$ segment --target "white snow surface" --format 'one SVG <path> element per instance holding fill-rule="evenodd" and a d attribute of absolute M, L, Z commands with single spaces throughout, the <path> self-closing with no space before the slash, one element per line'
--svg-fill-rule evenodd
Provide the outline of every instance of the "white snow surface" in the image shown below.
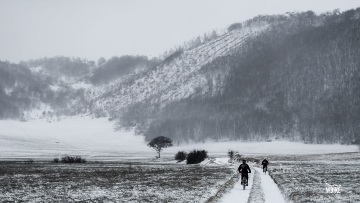
<path fill-rule="evenodd" d="M 261 179 L 261 186 L 264 192 L 265 198 L 265 203 L 270 203 L 274 202 L 279 203 L 286 203 L 286 202 L 280 191 L 278 187 L 274 181 L 268 174 L 268 172 L 266 176 L 263 172 L 262 169 L 255 167 L 253 168 L 258 172 L 259 172 Z"/>
<path fill-rule="evenodd" d="M 253 183 L 253 179 L 254 177 L 253 173 L 250 173 L 248 174 L 249 178 L 248 187 L 247 185 L 244 191 L 240 181 L 237 181 L 235 184 L 234 188 L 231 189 L 229 193 L 225 194 L 223 198 L 221 199 L 221 203 L 235 203 L 233 202 L 240 203 L 247 203 Z"/>
<path fill-rule="evenodd" d="M 26 157 L 37 158 L 46 158 L 60 156 L 65 154 L 74 155 L 82 155 L 94 158 L 99 157 L 106 157 L 110 159 L 113 157 L 136 157 L 136 155 L 141 154 L 145 157 L 152 151 L 147 147 L 143 136 L 135 136 L 132 131 L 114 131 L 114 123 L 105 118 L 93 119 L 89 117 L 76 117 L 74 118 L 68 118 L 55 122 L 48 122 L 44 120 L 31 120 L 27 122 L 23 122 L 8 120 L 4 120 L 0 121 L 0 158 L 22 158 Z"/>
<path fill-rule="evenodd" d="M 25 121 L 26 120 L 40 118 L 45 118 L 47 113 L 53 113 L 54 111 L 50 105 L 42 102 L 38 102 L 36 107 L 33 108 L 29 110 L 23 112 L 24 116 Z M 50 119 L 49 117 L 48 119 Z M 0 131 L 1 133 L 1 129 Z"/>
<path fill-rule="evenodd" d="M 233 150 L 238 152 L 241 154 L 274 154 L 272 155 L 281 154 L 321 154 L 334 153 L 357 152 L 359 148 L 355 145 L 326 144 L 306 144 L 298 142 L 281 141 L 265 142 L 254 142 L 232 141 L 225 141 L 223 142 L 215 142 L 197 143 L 185 145 L 177 146 L 173 147 L 172 150 L 182 150 L 189 151 L 195 149 L 202 149 L 207 150 L 210 154 L 217 155 L 225 154 L 226 151 Z"/>
<path fill-rule="evenodd" d="M 50 122 L 44 119 L 23 122 L 12 120 L 0 120 L 0 159 L 14 159 L 23 158 L 46 159 L 57 157 L 67 154 L 70 155 L 80 155 L 89 159 L 98 160 L 149 159 L 155 158 L 156 152 L 152 149 L 148 147 L 144 137 L 140 135 L 135 135 L 134 130 L 124 131 L 126 130 L 115 131 L 115 122 L 104 118 L 78 117 L 68 117 L 58 121 L 54 121 Z M 200 143 L 185 144 L 164 149 L 160 155 L 165 158 L 171 158 L 179 151 L 184 151 L 189 152 L 195 149 L 202 150 L 207 150 L 210 157 L 227 157 L 228 150 L 233 150 L 243 154 L 319 154 L 349 152 L 357 152 L 359 147 L 352 145 L 326 144 L 322 145 L 318 144 L 306 144 L 295 142 L 280 141 L 268 142 L 246 142 L 236 141 L 210 142 Z M 214 163 L 225 163 L 226 159 L 222 160 L 218 160 Z"/>
<path fill-rule="evenodd" d="M 249 198 L 250 192 L 253 185 L 253 179 L 255 172 L 255 170 L 259 173 L 261 181 L 261 189 L 263 190 L 264 194 L 265 203 L 274 203 L 272 202 L 280 203 L 284 203 L 286 202 L 280 191 L 278 187 L 274 181 L 269 175 L 265 175 L 262 171 L 262 169 L 255 167 L 251 167 L 253 173 L 249 173 L 249 186 L 244 189 L 246 190 L 243 190 L 242 186 L 240 183 L 240 181 L 236 182 L 235 186 L 229 191 L 231 192 L 226 193 L 221 200 L 221 203 L 230 203 L 237 202 L 241 203 L 242 202 L 247 203 Z"/>

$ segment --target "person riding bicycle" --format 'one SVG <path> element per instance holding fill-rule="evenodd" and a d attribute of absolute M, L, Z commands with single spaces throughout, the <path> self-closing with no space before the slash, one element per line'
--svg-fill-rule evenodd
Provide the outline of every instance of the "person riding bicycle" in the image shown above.
<path fill-rule="evenodd" d="M 267 166 L 269 163 L 266 158 L 262 161 L 263 168 L 263 172 L 266 172 L 267 170 Z"/>
<path fill-rule="evenodd" d="M 241 175 L 241 180 L 243 176 L 244 177 L 245 177 L 247 181 L 246 182 L 246 186 L 248 186 L 248 173 L 251 173 L 251 170 L 248 164 L 246 164 L 246 160 L 243 160 L 243 163 L 239 166 L 238 170 Z"/>

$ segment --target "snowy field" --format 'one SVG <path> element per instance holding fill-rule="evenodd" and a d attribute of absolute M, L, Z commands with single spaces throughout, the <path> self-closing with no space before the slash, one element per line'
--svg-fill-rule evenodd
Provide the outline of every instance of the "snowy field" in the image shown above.
<path fill-rule="evenodd" d="M 230 164 L 226 162 L 225 158 L 218 158 L 215 162 L 210 164 L 208 160 L 201 164 L 193 165 L 187 165 L 180 163 L 152 163 L 130 162 L 91 162 L 84 164 L 56 164 L 48 162 L 36 162 L 32 163 L 0 161 L 0 199 L 5 201 L 48 202 L 57 202 L 61 201 L 70 202 L 84 201 L 89 202 L 204 202 L 208 203 L 257 202 L 360 202 L 360 181 L 358 172 L 360 165 L 360 153 L 327 154 L 319 156 L 313 155 L 270 155 L 269 173 L 263 174 L 259 164 L 255 162 L 249 162 L 252 172 L 249 176 L 249 186 L 243 191 L 236 170 L 238 163 Z M 341 185 L 338 194 L 327 192 L 325 182 L 332 185 Z M 246 158 L 254 160 L 261 160 L 261 156 L 257 155 L 246 156 Z M 235 184 L 228 184 L 223 193 L 219 192 L 232 178 Z"/>
<path fill-rule="evenodd" d="M 155 151 L 148 147 L 143 136 L 135 135 L 133 131 L 114 131 L 115 123 L 109 121 L 105 118 L 73 117 L 75 118 L 67 118 L 57 121 L 48 122 L 45 120 L 31 120 L 27 122 L 23 122 L 8 120 L 0 120 L 0 160 L 6 160 L 23 159 L 31 158 L 35 160 L 47 160 L 66 155 L 80 155 L 89 160 L 114 161 L 124 160 L 151 159 L 156 156 Z M 247 142 L 233 141 L 231 142 L 213 142 L 189 144 L 172 147 L 164 150 L 161 156 L 170 158 L 174 156 L 176 152 L 183 150 L 188 152 L 194 149 L 203 149 L 208 151 L 210 156 L 219 157 L 225 157 L 228 150 L 232 150 L 237 151 L 241 154 L 266 155 L 287 154 L 322 154 L 333 153 L 354 152 L 358 151 L 358 147 L 350 145 L 326 145 L 306 144 L 294 142 L 277 141 L 271 142 Z"/>
<path fill-rule="evenodd" d="M 360 165 L 360 153 L 343 153 L 341 154 L 329 154 L 317 156 L 313 155 L 289 156 L 283 156 L 273 157 L 274 160 L 270 167 L 270 173 L 272 178 L 276 181 L 285 197 L 288 202 L 360 202 L 360 178 L 359 171 Z M 334 194 L 326 184 L 326 183 L 332 186 L 339 186 L 339 192 Z"/>
<path fill-rule="evenodd" d="M 0 198 L 1 202 L 192 202 L 204 202 L 215 193 L 220 186 L 232 175 L 233 171 L 230 167 L 223 167 L 199 165 L 194 165 L 190 166 L 182 164 L 160 164 L 154 165 L 150 164 L 122 163 L 109 163 L 63 164 L 44 163 L 38 162 L 30 164 L 11 162 L 0 162 Z"/>
<path fill-rule="evenodd" d="M 220 202 L 224 203 L 237 201 L 250 202 L 360 202 L 359 178 L 360 158 L 358 146 L 346 145 L 317 145 L 283 141 L 263 142 L 218 142 L 196 143 L 171 147 L 163 151 L 161 160 L 155 160 L 156 153 L 147 146 L 143 136 L 136 135 L 131 131 L 114 131 L 114 123 L 105 118 L 97 119 L 86 117 L 78 117 L 49 122 L 42 120 L 33 120 L 26 122 L 4 120 L 0 122 L 0 199 L 5 201 L 48 202 L 74 201 L 99 202 Z M 249 164 L 253 171 L 250 175 L 250 185 L 243 191 L 236 170 L 238 163 L 230 164 L 226 158 L 228 150 L 238 151 L 246 159 L 252 161 Z M 209 159 L 198 165 L 187 165 L 173 161 L 174 154 L 181 150 L 189 152 L 194 149 L 206 149 L 210 157 L 216 157 L 216 159 Z M 52 158 L 59 158 L 65 155 L 80 155 L 91 162 L 84 164 L 59 164 L 51 163 Z M 258 162 L 266 156 L 270 162 L 269 168 L 270 176 L 262 173 Z M 335 194 L 327 192 L 325 183 L 341 186 L 339 193 Z M 33 158 L 34 163 L 22 162 Z"/>
<path fill-rule="evenodd" d="M 352 153 L 327 154 L 319 155 L 271 155 L 267 158 L 270 160 L 269 171 L 266 175 L 262 172 L 262 169 L 259 163 L 249 163 L 252 172 L 249 176 L 249 188 L 243 190 L 238 180 L 230 190 L 226 192 L 214 202 L 228 203 L 235 202 L 246 202 L 250 203 L 255 202 L 271 202 L 288 202 L 292 203 L 303 202 L 312 202 L 316 203 L 331 202 L 360 202 L 360 178 L 359 174 L 360 162 L 360 152 Z M 261 160 L 262 156 L 254 155 L 245 157 L 249 158 Z"/>

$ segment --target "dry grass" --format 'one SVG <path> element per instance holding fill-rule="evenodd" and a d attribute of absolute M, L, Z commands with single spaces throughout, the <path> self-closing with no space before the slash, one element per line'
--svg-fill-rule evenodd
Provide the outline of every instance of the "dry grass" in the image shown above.
<path fill-rule="evenodd" d="M 120 202 L 200 202 L 209 198 L 233 173 L 233 169 L 214 166 L 163 164 L 105 163 L 98 163 L 76 164 L 72 165 L 64 164 L 36 163 L 29 164 L 12 162 L 0 162 L 0 200 L 5 201 L 45 202 L 64 201 L 68 202 L 76 201 L 97 202 L 101 201 Z"/>
<path fill-rule="evenodd" d="M 360 166 L 360 158 L 359 153 L 346 153 L 342 154 L 333 154 L 317 156 L 313 155 L 308 156 L 290 157 L 284 157 L 282 162 L 280 157 L 277 161 L 273 162 L 270 167 L 271 175 L 275 181 L 277 183 L 289 202 L 360 202 L 360 176 L 359 172 Z M 341 185 L 341 189 L 339 194 L 332 194 L 326 192 L 325 182 L 334 185 Z"/>

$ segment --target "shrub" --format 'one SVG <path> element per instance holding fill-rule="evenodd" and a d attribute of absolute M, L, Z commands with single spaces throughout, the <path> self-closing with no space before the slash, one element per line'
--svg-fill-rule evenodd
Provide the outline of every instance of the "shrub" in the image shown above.
<path fill-rule="evenodd" d="M 59 159 L 58 158 L 54 158 L 53 161 L 54 163 L 58 163 L 59 161 Z"/>
<path fill-rule="evenodd" d="M 180 161 L 178 162 L 183 161 L 186 159 L 187 155 L 187 153 L 183 151 L 179 151 L 175 156 L 175 160 Z"/>
<path fill-rule="evenodd" d="M 232 159 L 233 159 L 235 152 L 233 150 L 229 150 L 228 153 L 229 158 Z"/>
<path fill-rule="evenodd" d="M 199 151 L 201 150 L 194 150 L 188 154 L 187 157 L 187 164 L 196 164 L 202 162 L 206 157 L 207 159 L 207 151 L 203 150 Z"/>
<path fill-rule="evenodd" d="M 232 158 L 233 162 L 241 162 L 242 158 L 242 154 L 241 156 L 237 151 L 233 156 L 233 160 Z"/>
<path fill-rule="evenodd" d="M 87 160 L 83 159 L 79 156 L 74 157 L 70 156 L 65 156 L 61 158 L 61 162 L 64 163 L 85 163 L 86 161 Z"/>

